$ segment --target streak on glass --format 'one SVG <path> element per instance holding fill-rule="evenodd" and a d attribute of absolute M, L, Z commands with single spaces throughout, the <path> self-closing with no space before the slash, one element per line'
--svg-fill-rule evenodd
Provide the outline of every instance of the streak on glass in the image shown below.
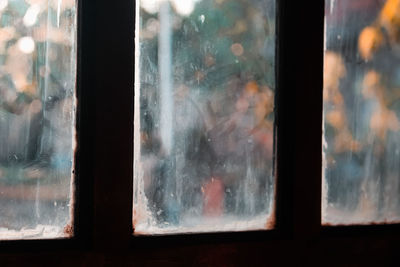
<path fill-rule="evenodd" d="M 134 191 L 134 209 L 133 222 L 136 234 L 162 234 L 196 232 L 239 231 L 272 228 L 274 223 L 274 203 L 275 181 L 272 173 L 275 78 L 275 0 L 170 0 L 141 0 L 137 8 L 136 48 L 135 122 Z"/>
<path fill-rule="evenodd" d="M 400 221 L 400 52 L 400 0 L 326 0 L 326 25 L 324 87 L 324 166 L 322 223 L 332 225 L 347 224 L 391 223 Z"/>
<path fill-rule="evenodd" d="M 76 66 L 76 0 L 0 0 L 0 239 L 33 239 L 66 237 L 71 234 L 70 230 L 71 218 L 70 208 L 75 128 L 75 88 Z"/>

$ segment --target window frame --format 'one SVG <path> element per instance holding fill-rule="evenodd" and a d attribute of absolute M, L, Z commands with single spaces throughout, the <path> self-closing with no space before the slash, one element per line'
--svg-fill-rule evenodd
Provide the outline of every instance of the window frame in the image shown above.
<path fill-rule="evenodd" d="M 52 251 L 63 249 L 81 248 L 89 245 L 91 234 L 90 230 L 93 220 L 92 212 L 94 207 L 92 199 L 93 193 L 93 179 L 91 180 L 93 169 L 93 152 L 94 144 L 91 138 L 91 130 L 94 126 L 94 119 L 95 113 L 93 109 L 96 105 L 92 98 L 90 91 L 81 89 L 90 87 L 93 71 L 91 66 L 90 55 L 91 51 L 90 46 L 94 44 L 90 32 L 94 26 L 93 22 L 94 16 L 89 11 L 88 1 L 76 0 L 77 8 L 77 47 L 76 96 L 77 102 L 76 121 L 75 125 L 76 129 L 75 140 L 76 138 L 76 147 L 74 153 L 74 170 L 72 178 L 73 180 L 73 195 L 70 203 L 74 206 L 71 216 L 73 231 L 72 237 L 50 239 L 16 240 L 0 240 L 0 257 L 2 252 L 25 251 L 37 251 L 45 248 Z"/>
<path fill-rule="evenodd" d="M 302 1 L 277 0 L 276 93 L 276 143 L 275 174 L 277 178 L 276 191 L 276 229 L 272 230 L 231 233 L 216 233 L 182 234 L 166 236 L 133 236 L 132 228 L 134 85 L 134 50 L 135 0 L 121 0 L 111 4 L 105 0 L 78 0 L 77 138 L 78 146 L 76 157 L 74 226 L 75 234 L 72 239 L 0 241 L 0 258 L 19 264 L 29 260 L 50 265 L 64 258 L 65 264 L 80 263 L 82 255 L 86 256 L 86 262 L 100 262 L 140 263 L 152 258 L 156 262 L 197 263 L 190 258 L 202 263 L 223 262 L 229 260 L 233 263 L 265 262 L 266 258 L 272 262 L 283 263 L 292 259 L 286 255 L 298 256 L 300 261 L 315 262 L 328 259 L 332 262 L 340 262 L 340 254 L 351 262 L 372 264 L 370 253 L 377 255 L 394 256 L 397 252 L 395 248 L 400 236 L 400 225 L 338 226 L 321 226 L 322 129 L 323 48 L 324 34 L 324 0 L 306 2 Z M 353 258 L 361 254 L 363 258 Z"/>

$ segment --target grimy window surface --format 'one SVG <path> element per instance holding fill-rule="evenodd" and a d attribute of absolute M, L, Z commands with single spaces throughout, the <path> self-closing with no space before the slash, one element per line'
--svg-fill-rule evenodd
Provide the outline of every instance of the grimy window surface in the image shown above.
<path fill-rule="evenodd" d="M 275 0 L 193 0 L 157 1 L 141 0 L 137 9 L 136 36 L 137 50 L 135 100 L 134 215 L 135 234 L 160 234 L 194 232 L 238 231 L 273 228 L 275 180 L 273 176 L 273 139 L 275 79 Z"/>
<path fill-rule="evenodd" d="M 70 222 L 71 183 L 73 163 L 75 113 L 76 40 L 76 0 L 0 0 L 0 239 L 33 239 L 66 237 L 64 229 Z"/>
<path fill-rule="evenodd" d="M 324 224 L 367 224 L 372 222 L 383 223 L 398 222 L 400 218 L 400 55 L 400 0 L 326 0 L 326 26 L 324 84 L 324 170 L 323 191 L 323 216 L 322 220 Z"/>

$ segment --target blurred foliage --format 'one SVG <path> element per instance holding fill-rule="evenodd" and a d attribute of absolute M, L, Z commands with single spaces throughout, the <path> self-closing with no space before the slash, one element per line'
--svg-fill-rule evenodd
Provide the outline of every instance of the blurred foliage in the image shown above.
<path fill-rule="evenodd" d="M 178 13 L 174 12 L 173 17 L 173 52 L 174 56 L 173 68 L 175 82 L 180 82 L 189 85 L 201 86 L 205 90 L 215 90 L 214 86 L 223 84 L 233 76 L 239 76 L 249 80 L 254 80 L 261 85 L 266 85 L 274 89 L 275 83 L 274 79 L 275 27 L 273 9 L 267 6 L 274 7 L 273 1 L 258 1 L 250 0 L 228 1 L 214 1 L 204 0 L 198 2 L 192 13 L 188 16 L 183 16 Z M 159 27 L 157 18 L 157 14 L 151 14 L 142 9 L 141 16 L 141 48 L 151 59 L 152 64 L 156 69 L 158 40 L 157 35 Z M 153 84 L 157 84 L 157 79 L 152 79 Z M 259 56 L 263 56 L 265 60 L 260 60 Z M 269 14 L 264 13 L 271 9 Z"/>
<path fill-rule="evenodd" d="M 69 178 L 72 159 L 72 129 L 74 121 L 74 101 L 76 66 L 76 11 L 75 0 L 0 0 L 0 174 L 1 182 L 16 183 L 23 181 L 32 182 L 37 179 L 54 180 L 53 175 L 48 175 L 53 169 L 65 173 L 59 177 Z"/>
<path fill-rule="evenodd" d="M 327 1 L 327 27 L 324 78 L 325 147 L 327 168 L 326 175 L 328 186 L 328 200 L 331 219 L 342 222 L 362 222 L 374 220 L 380 221 L 395 220 L 399 218 L 400 196 L 400 175 L 400 120 L 400 0 L 358 1 L 339 1 Z M 341 212 L 356 211 L 343 217 L 336 215 Z M 337 208 L 334 212 L 331 207 Z"/>
<path fill-rule="evenodd" d="M 150 1 L 142 0 L 139 21 L 140 60 L 139 64 L 140 82 L 140 158 L 138 166 L 140 175 L 135 178 L 135 218 L 142 223 L 147 223 L 143 206 L 147 205 L 156 221 L 162 225 L 166 222 L 176 224 L 189 219 L 211 216 L 236 216 L 245 215 L 243 219 L 269 215 L 273 200 L 274 181 L 272 171 L 274 134 L 275 58 L 275 0 L 190 0 L 186 1 L 170 0 L 171 44 L 163 43 L 161 36 L 166 29 L 160 24 L 165 11 L 158 12 L 157 4 L 164 1 Z M 171 154 L 163 147 L 165 128 L 160 127 L 162 118 L 161 110 L 169 98 L 162 99 L 160 80 L 161 73 L 160 46 L 171 45 L 172 59 L 169 63 L 172 77 L 171 107 L 167 112 L 173 113 L 172 126 L 173 146 Z"/>

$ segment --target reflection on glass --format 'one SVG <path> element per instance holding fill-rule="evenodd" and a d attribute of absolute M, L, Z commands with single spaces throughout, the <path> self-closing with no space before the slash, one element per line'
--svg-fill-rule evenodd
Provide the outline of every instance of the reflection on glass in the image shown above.
<path fill-rule="evenodd" d="M 326 0 L 326 42 L 324 80 L 324 157 L 323 208 L 323 224 L 357 224 L 393 222 L 400 220 L 400 55 L 400 1 L 396 0 Z"/>
<path fill-rule="evenodd" d="M 236 231 L 273 228 L 274 184 L 272 161 L 273 152 L 274 66 L 275 34 L 275 0 L 244 0 L 226 1 L 222 0 L 152 1 L 141 0 L 137 17 L 137 70 L 135 135 L 134 214 L 135 234 L 161 234 L 183 232 Z"/>
<path fill-rule="evenodd" d="M 70 215 L 71 182 L 73 162 L 75 112 L 76 41 L 76 4 L 74 0 L 0 0 L 0 239 L 29 239 L 62 237 L 71 234 Z"/>

